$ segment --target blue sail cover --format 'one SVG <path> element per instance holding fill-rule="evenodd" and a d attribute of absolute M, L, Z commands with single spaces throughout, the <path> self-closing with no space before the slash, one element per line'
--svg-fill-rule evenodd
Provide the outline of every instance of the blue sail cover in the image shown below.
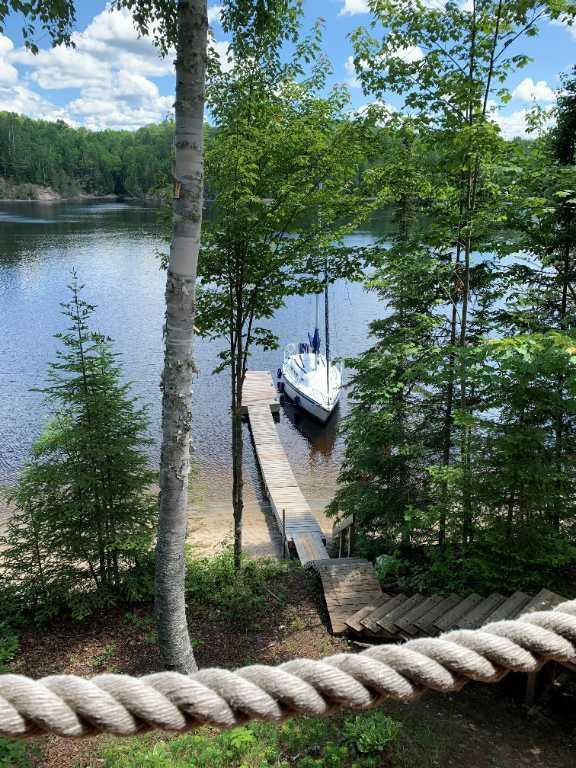
<path fill-rule="evenodd" d="M 321 342 L 318 328 L 316 328 L 312 337 L 309 332 L 308 335 L 311 351 L 316 354 L 320 352 Z"/>

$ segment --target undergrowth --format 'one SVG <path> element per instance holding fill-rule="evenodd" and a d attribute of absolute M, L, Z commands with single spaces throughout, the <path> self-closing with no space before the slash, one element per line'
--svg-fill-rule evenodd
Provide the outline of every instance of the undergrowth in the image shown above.
<path fill-rule="evenodd" d="M 216 734 L 206 729 L 169 740 L 160 740 L 153 736 L 125 741 L 108 742 L 99 755 L 99 764 L 109 768 L 266 768 L 381 768 L 388 765 L 397 768 L 412 768 L 414 753 L 406 750 L 401 724 L 379 710 L 363 714 L 340 716 L 329 718 L 297 718 L 281 725 L 263 724 L 252 724 Z M 419 768 L 432 768 L 436 763 L 434 750 L 426 750 L 426 763 L 419 762 Z M 410 742 L 419 738 L 410 732 Z"/>
<path fill-rule="evenodd" d="M 255 559 L 243 558 L 241 570 L 237 574 L 234 567 L 233 548 L 227 545 L 220 553 L 209 557 L 194 558 L 188 553 L 187 561 L 186 590 L 188 603 L 214 608 L 225 618 L 233 619 L 236 626 L 249 624 L 271 596 L 277 601 L 283 602 L 286 598 L 286 593 L 283 587 L 277 583 L 278 579 L 285 571 L 287 566 L 280 562 L 266 558 Z"/>

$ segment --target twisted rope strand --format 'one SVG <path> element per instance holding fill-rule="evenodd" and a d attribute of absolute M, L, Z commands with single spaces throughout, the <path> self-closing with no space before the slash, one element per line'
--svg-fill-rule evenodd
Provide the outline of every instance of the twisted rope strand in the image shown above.
<path fill-rule="evenodd" d="M 513 620 L 495 622 L 476 630 L 455 630 L 434 638 L 413 639 L 402 645 L 383 645 L 370 648 L 358 654 L 343 653 L 319 660 L 298 659 L 273 667 L 254 665 L 237 670 L 205 669 L 188 677 L 169 671 L 137 678 L 116 674 L 101 674 L 89 680 L 70 675 L 56 675 L 37 680 L 14 674 L 0 675 L 0 734 L 17 738 L 47 733 L 74 738 L 100 732 L 129 735 L 152 729 L 183 731 L 205 723 L 225 729 L 252 720 L 279 721 L 294 714 L 321 715 L 340 709 L 365 710 L 388 698 L 411 700 L 427 689 L 445 692 L 458 691 L 470 680 L 486 683 L 496 682 L 509 672 L 536 672 L 547 660 L 576 663 L 576 600 L 562 603 L 553 610 L 532 613 Z"/>

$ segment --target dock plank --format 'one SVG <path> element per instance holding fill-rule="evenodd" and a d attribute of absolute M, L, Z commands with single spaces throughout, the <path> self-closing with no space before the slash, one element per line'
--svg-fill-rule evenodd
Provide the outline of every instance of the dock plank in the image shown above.
<path fill-rule="evenodd" d="M 294 536 L 295 548 L 301 563 L 305 565 L 310 562 L 318 560 L 329 559 L 329 554 L 325 546 L 321 537 L 313 533 L 299 533 Z"/>
<path fill-rule="evenodd" d="M 243 392 L 243 412 L 248 418 L 257 459 L 266 492 L 279 529 L 282 534 L 285 525 L 286 537 L 289 543 L 295 543 L 297 537 L 303 538 L 300 547 L 306 563 L 314 553 L 316 559 L 325 559 L 328 555 L 323 553 L 323 532 L 297 482 L 274 423 L 272 412 L 279 407 L 276 386 L 269 371 L 249 371 L 246 375 Z M 318 544 L 319 540 L 322 544 L 322 549 Z"/>
<path fill-rule="evenodd" d="M 453 608 L 434 622 L 435 627 L 442 632 L 447 631 L 457 626 L 458 622 L 462 619 L 484 599 L 479 594 L 472 594 L 465 598 L 460 600 Z"/>
<path fill-rule="evenodd" d="M 397 619 L 396 624 L 401 633 L 410 637 L 417 636 L 421 632 L 414 622 L 425 615 L 440 602 L 443 598 L 436 596 L 431 596 L 411 609 L 410 611 Z"/>
<path fill-rule="evenodd" d="M 368 616 L 363 619 L 361 623 L 367 630 L 373 633 L 378 633 L 380 630 L 377 620 L 383 617 L 389 612 L 408 599 L 406 595 L 400 594 L 395 596 L 376 609 Z"/>
<path fill-rule="evenodd" d="M 463 617 L 454 625 L 458 628 L 463 629 L 474 629 L 483 625 L 486 621 L 487 617 L 491 615 L 497 608 L 505 602 L 506 598 L 502 595 L 498 593 L 493 593 L 481 602 L 464 617 Z"/>
<path fill-rule="evenodd" d="M 399 629 L 396 624 L 396 620 L 409 613 L 414 607 L 418 606 L 426 600 L 424 596 L 418 593 L 402 602 L 391 611 L 387 613 L 376 621 L 377 624 L 381 631 L 392 637 L 399 635 Z"/>

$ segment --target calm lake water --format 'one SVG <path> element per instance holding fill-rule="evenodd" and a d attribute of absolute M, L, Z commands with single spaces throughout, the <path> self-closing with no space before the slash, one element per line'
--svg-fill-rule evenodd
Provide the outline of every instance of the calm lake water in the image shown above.
<path fill-rule="evenodd" d="M 126 378 L 133 383 L 133 391 L 149 405 L 152 437 L 151 461 L 157 464 L 159 452 L 160 401 L 159 382 L 163 354 L 162 333 L 165 274 L 159 267 L 158 250 L 167 250 L 157 228 L 154 207 L 139 203 L 86 202 L 54 204 L 0 202 L 0 483 L 13 483 L 48 414 L 41 394 L 29 390 L 44 384 L 47 367 L 58 345 L 53 335 L 66 327 L 66 320 L 60 313 L 60 302 L 67 301 L 70 270 L 75 267 L 85 288 L 84 297 L 97 306 L 94 318 L 95 327 L 113 338 L 115 350 L 121 353 Z M 228 378 L 224 374 L 212 375 L 221 345 L 198 340 L 196 349 L 199 372 L 194 391 L 194 441 L 198 480 L 207 499 L 216 499 L 229 494 L 230 479 Z M 300 484 L 309 496 L 325 501 L 332 493 L 343 448 L 337 429 L 349 406 L 345 397 L 328 425 L 323 427 L 285 405 L 278 428 Z M 376 296 L 358 285 L 341 281 L 331 287 L 331 344 L 334 355 L 347 356 L 365 349 L 369 322 L 384 313 Z M 277 352 L 254 351 L 250 368 L 277 371 L 285 344 L 303 339 L 314 324 L 314 297 L 292 297 L 270 323 L 282 345 Z M 389 227 L 385 217 L 349 238 L 351 244 L 369 244 Z M 255 491 L 259 481 L 246 430 L 246 461 L 249 486 Z"/>

